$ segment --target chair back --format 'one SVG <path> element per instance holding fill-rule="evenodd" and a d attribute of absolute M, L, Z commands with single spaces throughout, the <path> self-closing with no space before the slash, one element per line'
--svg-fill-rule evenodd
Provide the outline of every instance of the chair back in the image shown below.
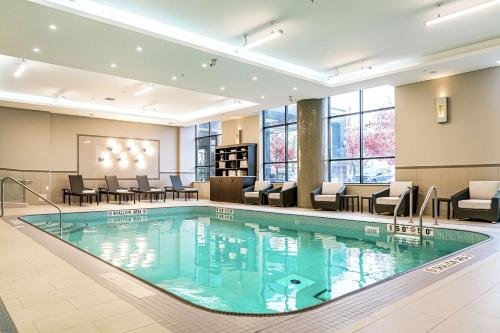
<path fill-rule="evenodd" d="M 296 183 L 293 181 L 288 181 L 284 183 L 283 182 L 282 191 L 283 191 L 294 188 L 295 186 L 296 188 Z"/>
<path fill-rule="evenodd" d="M 254 191 L 257 192 L 258 192 L 269 186 L 271 184 L 270 181 L 256 181 L 254 185 Z"/>
<path fill-rule="evenodd" d="M 147 175 L 137 175 L 136 177 L 138 185 L 139 191 L 149 192 L 151 189 Z"/>
<path fill-rule="evenodd" d="M 413 190 L 413 183 L 410 181 L 397 181 L 395 182 L 391 182 L 390 187 L 389 196 L 392 197 L 397 197 L 401 196 L 408 186 L 409 187 Z"/>
<path fill-rule="evenodd" d="M 85 187 L 84 186 L 83 179 L 81 175 L 69 175 L 70 188 L 72 193 L 82 193 Z"/>
<path fill-rule="evenodd" d="M 321 194 L 326 195 L 336 195 L 343 185 L 343 183 L 333 182 L 323 182 L 322 185 Z"/>
<path fill-rule="evenodd" d="M 107 188 L 109 192 L 115 192 L 120 188 L 119 183 L 117 176 L 105 176 L 105 179 L 107 184 Z"/>
<path fill-rule="evenodd" d="M 182 183 L 180 176 L 174 175 L 176 176 L 171 175 L 170 177 L 172 185 L 172 186 L 174 189 L 175 190 L 184 190 L 185 188 Z"/>
<path fill-rule="evenodd" d="M 500 182 L 496 181 L 469 181 L 469 195 L 471 199 L 491 199 L 498 193 L 499 189 Z"/>

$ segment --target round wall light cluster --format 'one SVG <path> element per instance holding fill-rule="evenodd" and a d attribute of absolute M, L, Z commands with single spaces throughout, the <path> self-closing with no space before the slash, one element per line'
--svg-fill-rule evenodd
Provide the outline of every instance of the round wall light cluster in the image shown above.
<path fill-rule="evenodd" d="M 135 140 L 126 140 L 125 149 L 114 139 L 108 139 L 107 144 L 106 151 L 102 152 L 98 158 L 99 163 L 104 167 L 108 168 L 112 166 L 114 161 L 118 162 L 118 166 L 122 168 L 126 168 L 130 166 L 130 159 L 134 162 L 137 167 L 142 169 L 146 167 L 146 160 L 145 155 L 150 156 L 154 156 L 154 149 L 152 145 L 149 141 Z M 111 156 L 115 154 L 115 158 Z"/>

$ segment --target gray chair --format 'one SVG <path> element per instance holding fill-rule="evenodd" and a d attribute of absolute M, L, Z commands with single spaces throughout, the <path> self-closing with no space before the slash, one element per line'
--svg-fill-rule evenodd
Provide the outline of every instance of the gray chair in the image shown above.
<path fill-rule="evenodd" d="M 416 213 L 419 186 L 413 186 L 412 181 L 397 181 L 391 183 L 389 187 L 372 194 L 372 197 L 374 210 L 377 214 L 388 213 L 393 214 L 401 195 L 405 192 L 408 187 L 412 188 L 411 192 L 413 204 L 413 213 Z M 402 216 L 409 216 L 410 208 L 410 193 L 406 191 L 403 200 L 398 209 L 397 215 Z"/>
<path fill-rule="evenodd" d="M 101 200 L 104 193 L 106 195 L 107 203 L 109 203 L 109 197 L 110 195 L 114 196 L 115 201 L 118 199 L 120 205 L 123 199 L 127 202 L 132 197 L 135 204 L 136 201 L 136 193 L 126 188 L 120 186 L 117 176 L 105 176 L 107 187 L 105 188 L 99 188 L 99 200 Z"/>
<path fill-rule="evenodd" d="M 310 193 L 311 203 L 314 209 L 333 210 L 340 211 L 342 208 L 342 197 L 346 192 L 346 188 L 343 183 L 333 182 L 323 182 L 321 187 L 317 188 Z"/>
<path fill-rule="evenodd" d="M 500 207 L 499 203 L 500 199 L 500 182 L 496 181 L 469 181 L 469 187 L 455 194 L 451 197 L 454 214 L 457 219 L 473 219 L 491 221 L 493 224 L 500 220 Z"/>
<path fill-rule="evenodd" d="M 180 194 L 180 193 L 184 193 L 184 198 L 186 202 L 187 198 L 191 199 L 191 194 L 196 194 L 196 198 L 198 201 L 199 197 L 198 189 L 194 188 L 186 187 L 183 185 L 181 180 L 179 176 L 170 176 L 171 181 L 172 185 L 173 195 L 173 200 L 175 200 L 175 194 L 177 194 L 178 199 Z M 165 191 L 167 191 L 167 187 L 166 186 Z"/>
<path fill-rule="evenodd" d="M 289 207 L 297 205 L 297 186 L 294 181 L 284 182 L 282 187 L 279 187 L 268 191 L 267 194 L 269 205 L 274 206 Z"/>
<path fill-rule="evenodd" d="M 63 189 L 63 198 L 65 203 L 65 197 L 67 196 L 69 200 L 68 201 L 69 205 L 71 205 L 71 197 L 74 196 L 79 197 L 79 201 L 80 207 L 85 198 L 87 202 L 92 203 L 94 196 L 98 206 L 99 200 L 98 194 L 95 190 L 90 188 L 86 188 L 84 185 L 83 179 L 81 175 L 69 175 L 70 189 Z"/>
<path fill-rule="evenodd" d="M 255 181 L 254 185 L 244 188 L 242 191 L 243 202 L 246 204 L 256 204 L 261 205 L 266 203 L 266 195 L 268 190 L 272 189 L 272 184 L 268 181 Z"/>
<path fill-rule="evenodd" d="M 139 195 L 139 201 L 140 201 L 142 193 L 147 199 L 148 195 L 151 203 L 154 197 L 155 200 L 161 199 L 162 195 L 163 196 L 163 200 L 165 203 L 166 194 L 165 190 L 160 188 L 152 187 L 150 186 L 148 176 L 146 175 L 137 175 L 136 177 L 138 185 L 138 187 L 132 187 L 131 190 Z"/>

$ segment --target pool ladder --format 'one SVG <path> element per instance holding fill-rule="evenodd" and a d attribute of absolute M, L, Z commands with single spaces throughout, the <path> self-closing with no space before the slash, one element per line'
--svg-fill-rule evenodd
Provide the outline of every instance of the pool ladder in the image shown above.
<path fill-rule="evenodd" d="M 11 177 L 6 177 L 2 179 L 1 183 L 0 202 L 1 208 L 0 217 L 4 217 L 4 197 L 5 189 L 4 185 L 6 180 L 12 181 L 30 192 L 36 196 L 52 206 L 58 210 L 59 216 L 59 226 L 60 234 L 62 234 L 62 229 L 63 215 L 61 209 L 55 204 L 51 201 L 47 199 L 40 194 L 36 192 L 32 189 L 24 184 Z"/>
<path fill-rule="evenodd" d="M 434 208 L 434 225 L 438 225 L 437 218 L 437 190 L 435 186 L 431 186 L 427 192 L 419 213 L 419 234 L 421 239 L 423 235 L 423 217 L 424 211 L 427 205 L 431 195 L 434 194 L 434 202 L 433 200 Z M 413 194 L 411 186 L 407 186 L 401 195 L 396 205 L 394 210 L 393 229 L 393 233 L 395 234 L 397 230 L 397 213 L 401 204 L 403 201 L 406 194 L 409 193 L 410 203 L 409 218 L 409 222 L 413 224 Z"/>

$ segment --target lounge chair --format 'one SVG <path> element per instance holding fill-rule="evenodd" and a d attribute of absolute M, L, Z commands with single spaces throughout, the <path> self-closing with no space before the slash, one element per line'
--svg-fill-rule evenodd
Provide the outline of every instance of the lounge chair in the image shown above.
<path fill-rule="evenodd" d="M 149 195 L 150 201 L 151 203 L 154 197 L 155 199 L 156 200 L 161 199 L 161 196 L 163 196 L 163 200 L 165 203 L 166 194 L 165 190 L 160 188 L 152 187 L 150 186 L 148 176 L 146 175 L 137 175 L 136 178 L 138 183 L 138 187 L 132 187 L 131 190 L 139 195 L 139 202 L 141 199 L 141 194 L 145 194 L 144 195 L 146 199 Z"/>
<path fill-rule="evenodd" d="M 284 182 L 282 187 L 276 188 L 268 191 L 267 197 L 268 199 L 269 205 L 274 206 L 288 207 L 297 205 L 297 184 L 293 181 Z"/>
<path fill-rule="evenodd" d="M 455 194 L 451 197 L 454 214 L 457 219 L 474 219 L 490 221 L 494 223 L 500 220 L 500 207 L 499 203 L 500 199 L 500 182 L 496 181 L 469 181 L 469 187 Z"/>
<path fill-rule="evenodd" d="M 342 197 L 346 192 L 346 188 L 343 183 L 331 182 L 323 182 L 321 187 L 317 188 L 310 193 L 311 203 L 314 209 L 333 210 L 340 211 L 342 208 Z"/>
<path fill-rule="evenodd" d="M 189 196 L 189 198 L 191 198 L 191 194 L 196 193 L 196 199 L 198 200 L 199 196 L 198 191 L 199 190 L 195 188 L 191 188 L 183 186 L 182 182 L 179 176 L 170 176 L 171 182 L 172 184 L 171 191 L 173 191 L 173 200 L 175 200 L 175 194 L 177 194 L 178 199 L 180 194 L 180 193 L 184 193 L 185 202 Z M 165 191 L 169 190 L 171 188 L 169 187 L 165 187 Z"/>
<path fill-rule="evenodd" d="M 265 203 L 266 199 L 266 194 L 268 190 L 272 189 L 272 184 L 268 181 L 255 181 L 254 185 L 244 188 L 242 191 L 243 202 L 246 204 L 256 204 L 261 205 Z"/>
<path fill-rule="evenodd" d="M 396 182 L 391 182 L 389 187 L 372 194 L 372 196 L 374 211 L 379 214 L 384 213 L 388 213 L 393 214 L 401 195 L 405 194 L 402 202 L 398 210 L 397 215 L 402 216 L 409 216 L 410 208 L 410 195 L 409 191 L 405 193 L 405 192 L 409 186 L 412 190 L 413 213 L 416 213 L 419 186 L 413 186 L 412 181 L 398 181 Z"/>
<path fill-rule="evenodd" d="M 105 176 L 106 183 L 108 188 L 99 188 L 99 200 L 101 200 L 102 194 L 106 194 L 107 203 L 109 203 L 109 196 L 112 195 L 114 196 L 114 200 L 116 201 L 118 197 L 119 204 L 121 204 L 123 198 L 127 201 L 132 197 L 135 205 L 136 199 L 136 193 L 124 187 L 120 187 L 118 179 L 116 176 Z"/>
<path fill-rule="evenodd" d="M 98 194 L 95 190 L 90 188 L 86 188 L 84 185 L 83 179 L 81 175 L 69 175 L 70 189 L 63 189 L 63 197 L 64 203 L 66 195 L 68 198 L 68 204 L 71 205 L 71 197 L 74 196 L 79 197 L 80 206 L 82 206 L 83 199 L 85 198 L 88 203 L 89 201 L 92 205 L 92 200 L 95 196 L 95 200 L 98 206 L 99 200 Z"/>

